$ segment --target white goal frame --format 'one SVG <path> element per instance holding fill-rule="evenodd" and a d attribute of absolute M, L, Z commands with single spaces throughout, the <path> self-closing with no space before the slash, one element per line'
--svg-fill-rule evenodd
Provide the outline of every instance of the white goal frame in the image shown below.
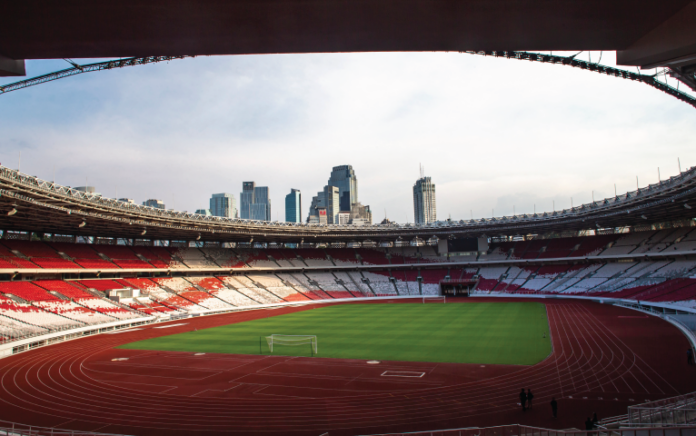
<path fill-rule="evenodd" d="M 295 335 L 274 334 L 265 337 L 271 353 L 273 353 L 273 348 L 274 344 L 296 346 L 310 344 L 314 354 L 318 354 L 318 341 L 316 335 Z"/>
<path fill-rule="evenodd" d="M 446 296 L 423 296 L 422 298 L 422 302 L 423 304 L 426 303 L 426 300 L 435 300 L 442 301 L 443 304 L 447 303 L 446 302 Z"/>

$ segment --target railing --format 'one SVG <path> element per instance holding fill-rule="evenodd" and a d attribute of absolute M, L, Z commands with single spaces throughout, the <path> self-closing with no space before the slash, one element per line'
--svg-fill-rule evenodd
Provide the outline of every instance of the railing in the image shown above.
<path fill-rule="evenodd" d="M 599 429 L 588 431 L 557 430 L 540 428 L 521 425 L 511 425 L 482 428 L 473 427 L 467 428 L 417 432 L 391 433 L 370 436 L 696 436 L 696 426 L 686 427 L 674 427 L 652 428 L 651 427 L 618 429 L 613 430 Z"/>
<path fill-rule="evenodd" d="M 660 425 L 665 426 L 676 426 L 693 425 L 696 421 L 696 392 L 675 397 L 644 403 L 628 407 L 628 421 L 630 425 L 635 426 Z"/>
<path fill-rule="evenodd" d="M 32 426 L 4 421 L 0 421 L 0 436 L 126 436 L 124 435 L 117 435 L 109 433 L 103 433 L 83 431 L 75 431 L 56 428 L 52 428 Z"/>

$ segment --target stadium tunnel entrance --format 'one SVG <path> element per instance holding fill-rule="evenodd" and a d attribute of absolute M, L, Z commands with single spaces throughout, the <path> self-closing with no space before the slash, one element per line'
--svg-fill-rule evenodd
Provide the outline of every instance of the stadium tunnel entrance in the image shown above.
<path fill-rule="evenodd" d="M 468 297 L 471 291 L 477 286 L 478 280 L 452 280 L 448 281 L 440 281 L 440 295 L 453 297 L 457 296 L 461 296 Z"/>

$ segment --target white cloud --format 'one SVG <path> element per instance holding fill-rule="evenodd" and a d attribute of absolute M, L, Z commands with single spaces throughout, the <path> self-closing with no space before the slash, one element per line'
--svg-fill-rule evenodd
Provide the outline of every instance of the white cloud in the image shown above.
<path fill-rule="evenodd" d="M 356 54 L 205 57 L 79 76 L 0 97 L 0 155 L 4 164 L 15 167 L 17 151 L 22 151 L 22 170 L 51 180 L 55 165 L 58 183 L 75 186 L 84 184 L 87 177 L 104 195 L 163 199 L 168 206 L 191 211 L 206 206 L 211 192 L 239 193 L 244 179 L 270 186 L 275 218 L 283 219 L 284 195 L 292 188 L 302 189 L 305 207 L 326 182 L 332 166 L 352 163 L 359 179 L 360 201 L 372 206 L 376 219 L 386 214 L 398 221 L 413 220 L 411 189 L 421 163 L 437 185 L 439 217 L 468 218 L 473 210 L 474 217 L 512 213 L 513 204 L 517 212 L 548 210 L 570 206 L 570 197 L 577 204 L 612 194 L 614 182 L 620 192 L 635 188 L 635 175 L 643 185 L 657 181 L 657 166 L 664 178 L 677 173 L 677 156 L 684 167 L 696 164 L 696 120 L 691 107 L 642 84 L 560 66 L 451 53 L 374 53 Z M 40 69 L 56 62 L 30 62 Z"/>

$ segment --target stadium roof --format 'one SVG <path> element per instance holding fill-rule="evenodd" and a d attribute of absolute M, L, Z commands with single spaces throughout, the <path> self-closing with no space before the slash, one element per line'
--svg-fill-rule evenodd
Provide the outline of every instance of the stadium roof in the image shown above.
<path fill-rule="evenodd" d="M 211 55 L 328 52 L 509 50 L 617 50 L 624 65 L 643 65 L 696 55 L 696 0 L 663 0 L 658 3 L 647 0 L 267 0 L 129 0 L 109 1 L 73 0 L 6 0 L 0 18 L 0 55 L 13 59 L 118 57 L 165 55 Z"/>
<path fill-rule="evenodd" d="M 327 242 L 376 241 L 435 237 L 440 238 L 532 234 L 641 225 L 696 217 L 696 167 L 664 181 L 628 193 L 559 211 L 472 220 L 438 222 L 425 225 L 399 224 L 360 226 L 346 226 L 254 221 L 206 216 L 158 209 L 123 202 L 76 190 L 49 182 L 0 166 L 0 228 L 6 230 L 73 235 L 164 240 L 189 240 L 243 242 Z"/>

